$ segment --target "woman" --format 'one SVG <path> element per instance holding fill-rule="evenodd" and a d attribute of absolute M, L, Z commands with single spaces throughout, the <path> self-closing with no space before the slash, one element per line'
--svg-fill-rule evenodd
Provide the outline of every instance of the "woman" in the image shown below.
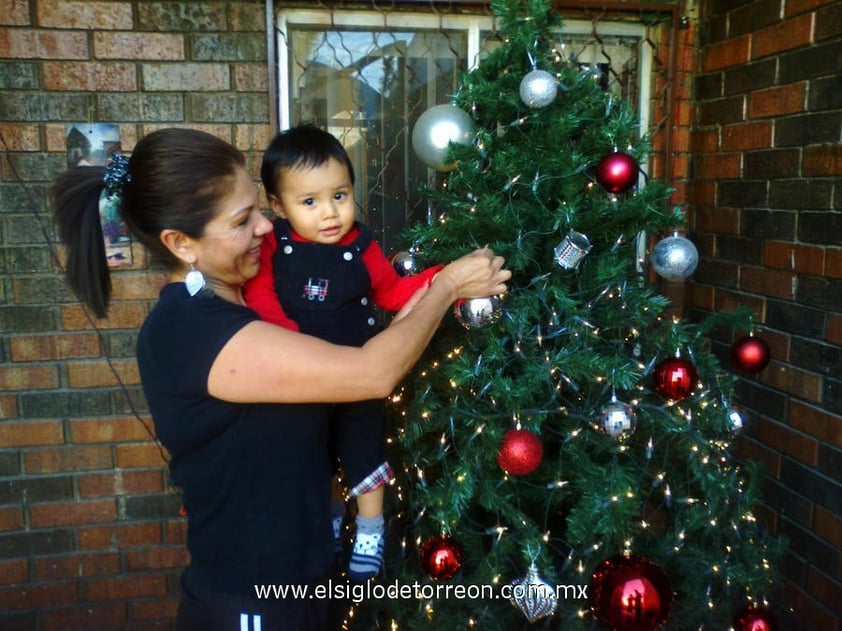
<path fill-rule="evenodd" d="M 183 575 L 177 629 L 214 629 L 326 629 L 325 603 L 308 597 L 257 599 L 255 585 L 313 586 L 329 577 L 335 548 L 329 513 L 332 466 L 327 446 L 328 406 L 318 404 L 386 397 L 421 354 L 448 307 L 458 297 L 475 297 L 504 292 L 509 275 L 501 258 L 484 248 L 445 266 L 412 307 L 398 315 L 392 325 L 360 348 L 338 346 L 263 322 L 243 304 L 241 285 L 257 273 L 260 243 L 273 226 L 261 213 L 257 191 L 239 151 L 213 136 L 193 130 L 169 129 L 151 133 L 138 143 L 129 161 L 117 159 L 106 169 L 91 167 L 72 170 L 58 177 L 50 192 L 56 221 L 67 250 L 67 280 L 73 290 L 98 316 L 105 316 L 111 289 L 98 214 L 100 194 L 119 195 L 120 212 L 132 233 L 169 272 L 169 281 L 142 327 L 136 349 L 141 379 L 158 437 L 169 452 L 172 482 L 181 488 L 188 517 L 187 543 L 192 562 Z"/>

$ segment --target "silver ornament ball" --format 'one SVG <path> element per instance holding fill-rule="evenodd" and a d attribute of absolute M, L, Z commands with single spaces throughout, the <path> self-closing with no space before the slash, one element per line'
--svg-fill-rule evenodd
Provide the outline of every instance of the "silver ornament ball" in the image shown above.
<path fill-rule="evenodd" d="M 492 295 L 492 296 L 468 299 L 461 299 L 457 300 L 454 306 L 454 314 L 457 320 L 467 329 L 475 329 L 489 326 L 496 322 L 500 317 L 502 313 L 502 297 L 498 295 Z"/>
<path fill-rule="evenodd" d="M 451 142 L 459 144 L 466 144 L 470 142 L 474 131 L 473 121 L 467 113 L 452 105 L 444 104 L 432 107 L 421 114 L 413 128 L 412 135 L 412 146 L 418 158 L 428 166 L 440 171 L 450 171 L 456 167 L 456 163 L 444 164 L 444 157 Z"/>
<path fill-rule="evenodd" d="M 399 276 L 410 276 L 414 275 L 419 271 L 416 260 L 410 252 L 402 251 L 394 255 L 391 261 L 393 267 Z"/>
<path fill-rule="evenodd" d="M 688 278 L 696 269 L 699 258 L 697 249 L 691 241 L 681 236 L 675 235 L 663 239 L 656 244 L 652 251 L 651 262 L 654 269 L 660 276 L 669 280 L 679 280 Z"/>
<path fill-rule="evenodd" d="M 600 411 L 599 420 L 599 426 L 602 431 L 611 436 L 620 440 L 624 439 L 633 433 L 637 425 L 636 416 L 632 406 L 613 398 L 611 402 Z"/>
<path fill-rule="evenodd" d="M 740 410 L 734 407 L 730 407 L 727 412 L 727 421 L 730 432 L 735 435 L 741 434 L 745 428 L 745 419 Z"/>
<path fill-rule="evenodd" d="M 521 81 L 519 88 L 519 94 L 522 101 L 531 108 L 542 108 L 548 106 L 555 100 L 558 89 L 558 84 L 554 76 L 547 71 L 535 69 L 525 75 Z"/>

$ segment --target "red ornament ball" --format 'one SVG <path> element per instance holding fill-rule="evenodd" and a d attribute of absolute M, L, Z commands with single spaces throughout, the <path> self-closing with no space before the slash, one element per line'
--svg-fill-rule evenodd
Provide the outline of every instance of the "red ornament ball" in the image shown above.
<path fill-rule="evenodd" d="M 735 616 L 732 624 L 734 631 L 777 631 L 778 627 L 777 622 L 769 611 L 763 607 L 748 606 L 739 611 Z"/>
<path fill-rule="evenodd" d="M 504 435 L 497 456 L 498 463 L 503 470 L 510 474 L 519 476 L 531 473 L 540 465 L 543 455 L 543 446 L 539 437 L 534 433 L 525 429 L 510 429 Z"/>
<path fill-rule="evenodd" d="M 735 342 L 731 349 L 731 355 L 732 361 L 736 369 L 742 372 L 746 372 L 753 373 L 762 371 L 768 364 L 770 360 L 770 350 L 766 342 L 758 337 L 750 336 L 745 336 Z"/>
<path fill-rule="evenodd" d="M 620 152 L 614 152 L 601 159 L 596 168 L 596 179 L 603 188 L 612 193 L 622 193 L 628 190 L 637 183 L 639 168 L 634 158 L 627 154 Z"/>
<path fill-rule="evenodd" d="M 642 555 L 631 554 L 629 555 L 618 555 L 605 560 L 596 568 L 591 578 L 590 593 L 591 609 L 600 620 L 616 631 L 652 631 L 662 626 L 669 616 L 673 597 L 672 590 L 666 575 L 658 566 Z"/>
<path fill-rule="evenodd" d="M 665 397 L 672 400 L 681 400 L 690 394 L 698 383 L 698 373 L 692 362 L 680 357 L 674 357 L 662 361 L 655 366 L 654 373 L 654 389 Z"/>
<path fill-rule="evenodd" d="M 444 580 L 452 578 L 460 570 L 462 563 L 462 549 L 450 535 L 442 535 L 428 538 L 420 547 L 420 562 L 426 573 L 434 580 Z"/>

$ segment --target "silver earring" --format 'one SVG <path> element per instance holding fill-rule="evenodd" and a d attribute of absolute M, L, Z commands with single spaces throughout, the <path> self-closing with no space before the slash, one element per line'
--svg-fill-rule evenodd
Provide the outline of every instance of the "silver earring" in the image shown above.
<path fill-rule="evenodd" d="M 184 281 L 189 295 L 192 297 L 197 295 L 205 286 L 205 279 L 202 273 L 198 270 L 194 268 L 192 262 L 190 265 L 191 269 L 187 274 Z"/>

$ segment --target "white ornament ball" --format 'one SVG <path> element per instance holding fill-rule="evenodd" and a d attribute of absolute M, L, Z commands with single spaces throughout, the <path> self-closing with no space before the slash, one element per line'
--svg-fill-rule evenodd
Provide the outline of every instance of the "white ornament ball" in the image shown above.
<path fill-rule="evenodd" d="M 444 157 L 451 142 L 459 144 L 468 144 L 471 140 L 474 130 L 473 121 L 467 113 L 453 105 L 444 104 L 432 107 L 420 115 L 412 131 L 412 146 L 418 158 L 428 166 L 440 171 L 450 171 L 456 167 L 456 163 L 444 164 Z"/>
<path fill-rule="evenodd" d="M 558 89 L 558 84 L 555 77 L 550 73 L 544 70 L 539 70 L 535 69 L 525 75 L 521 81 L 519 89 L 519 94 L 522 101 L 531 108 L 542 108 L 548 106 L 555 100 Z"/>
<path fill-rule="evenodd" d="M 496 322 L 500 317 L 502 313 L 502 297 L 498 295 L 468 299 L 461 299 L 457 300 L 454 306 L 454 314 L 456 318 L 465 328 L 470 329 L 482 328 L 490 325 Z"/>
<path fill-rule="evenodd" d="M 692 275 L 697 266 L 699 258 L 697 249 L 691 241 L 678 235 L 674 235 L 663 239 L 656 244 L 652 251 L 651 262 L 654 269 L 660 276 L 669 280 L 676 280 L 685 279 Z"/>

